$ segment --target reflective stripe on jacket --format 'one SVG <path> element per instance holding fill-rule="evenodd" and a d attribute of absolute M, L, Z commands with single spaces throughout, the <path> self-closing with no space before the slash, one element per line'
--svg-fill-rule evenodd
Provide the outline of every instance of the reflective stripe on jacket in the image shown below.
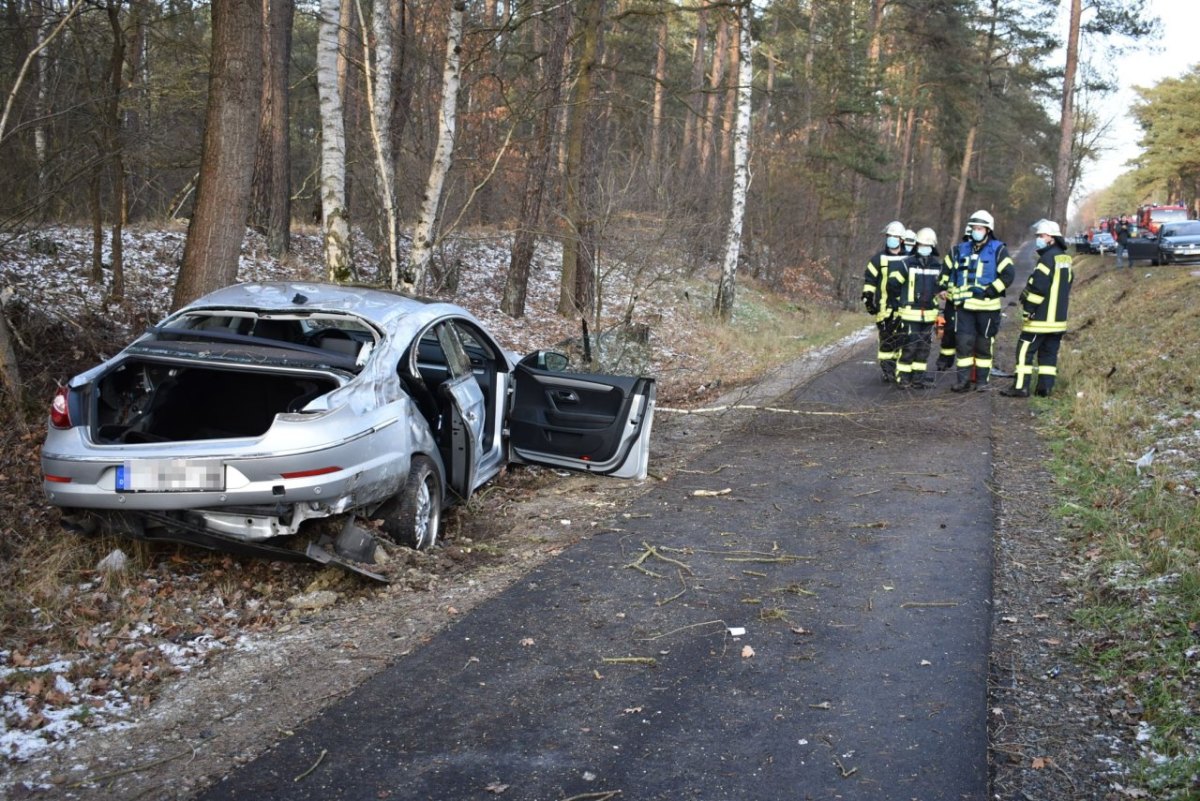
<path fill-rule="evenodd" d="M 1043 250 L 1021 296 L 1023 312 L 1023 331 L 1033 333 L 1056 333 L 1066 331 L 1070 290 L 1073 280 L 1072 258 L 1056 244 Z"/>
<path fill-rule="evenodd" d="M 900 319 L 909 322 L 934 323 L 938 315 L 938 294 L 941 289 L 941 278 L 942 272 L 941 259 L 935 250 L 929 257 L 911 256 L 904 264 L 892 270 L 890 274 L 888 291 L 889 297 L 898 303 Z"/>
<path fill-rule="evenodd" d="M 1002 304 L 1002 297 L 1013 279 L 1014 267 L 1004 243 L 990 237 L 983 243 L 977 246 L 972 242 L 959 243 L 954 252 L 954 263 L 951 278 L 951 298 L 955 305 L 969 311 L 1000 311 Z"/>
<path fill-rule="evenodd" d="M 890 271 L 898 267 L 907 258 L 902 251 L 892 255 L 885 249 L 879 252 L 869 260 L 864 273 L 863 294 L 875 295 L 879 310 L 875 317 L 877 323 L 886 319 L 893 313 L 888 307 L 888 282 Z"/>

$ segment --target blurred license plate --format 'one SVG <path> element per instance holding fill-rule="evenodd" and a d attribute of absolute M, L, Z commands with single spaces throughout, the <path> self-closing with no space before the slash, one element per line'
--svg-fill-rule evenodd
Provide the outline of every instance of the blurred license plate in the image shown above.
<path fill-rule="evenodd" d="M 220 462 L 209 460 L 179 459 L 141 460 L 127 462 L 117 467 L 116 488 L 117 492 L 162 491 L 200 491 L 224 489 L 224 469 Z"/>

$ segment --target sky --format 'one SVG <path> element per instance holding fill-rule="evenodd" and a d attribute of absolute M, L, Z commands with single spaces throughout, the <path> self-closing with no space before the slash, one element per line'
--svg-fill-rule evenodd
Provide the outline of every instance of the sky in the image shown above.
<path fill-rule="evenodd" d="M 1123 162 L 1140 152 L 1138 141 L 1142 132 L 1131 115 L 1123 110 L 1131 108 L 1137 97 L 1133 86 L 1150 87 L 1164 78 L 1179 77 L 1200 61 L 1200 40 L 1196 37 L 1200 29 L 1200 0 L 1148 0 L 1147 5 L 1163 22 L 1161 36 L 1157 41 L 1135 43 L 1116 62 L 1120 90 L 1101 101 L 1108 110 L 1103 116 L 1112 123 L 1103 145 L 1110 148 L 1102 162 L 1085 165 L 1073 202 L 1077 203 L 1088 194 L 1107 186 L 1126 169 Z"/>

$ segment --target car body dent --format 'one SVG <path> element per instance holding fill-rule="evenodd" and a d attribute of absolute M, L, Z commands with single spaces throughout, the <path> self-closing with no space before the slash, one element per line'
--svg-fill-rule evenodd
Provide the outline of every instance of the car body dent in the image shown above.
<path fill-rule="evenodd" d="M 622 425 L 617 453 L 600 465 L 509 444 L 507 418 L 513 400 L 515 355 L 500 346 L 476 317 L 452 304 L 426 302 L 377 290 L 304 283 L 240 285 L 219 290 L 166 317 L 159 326 L 136 338 L 124 351 L 69 380 L 72 428 L 48 428 L 42 456 L 47 498 L 71 515 L 100 515 L 117 531 L 144 533 L 144 526 L 130 522 L 129 513 L 144 513 L 150 522 L 177 521 L 182 529 L 166 539 L 210 546 L 209 539 L 259 543 L 296 533 L 303 521 L 353 511 L 369 514 L 397 494 L 407 479 L 412 458 L 420 454 L 432 460 L 443 486 L 464 498 L 497 474 L 508 459 L 638 478 L 646 475 L 654 400 L 653 379 L 640 379 L 648 388 L 630 402 L 631 423 Z M 97 383 L 129 362 L 275 373 L 289 377 L 312 375 L 334 382 L 336 387 L 308 401 L 299 411 L 279 412 L 260 436 L 125 443 L 93 440 Z M 311 348 L 260 350 L 227 336 L 212 347 L 173 347 L 155 336 L 192 317 L 205 315 L 281 320 L 352 320 L 374 340 L 360 348 L 357 372 L 308 352 Z M 464 327 L 489 353 L 485 376 L 471 367 L 465 376 L 441 382 L 453 404 L 452 416 L 464 441 L 439 447 L 432 422 L 405 385 L 400 372 L 416 373 L 416 348 L 422 334 L 447 321 Z M 213 460 L 223 464 L 222 490 L 117 492 L 115 474 L 119 465 L 146 458 Z M 314 468 L 338 468 L 316 474 L 283 478 L 281 474 Z M 566 374 L 547 379 L 565 386 L 582 379 Z M 460 463 L 459 447 L 469 448 L 467 462 Z M 90 398 L 91 409 L 79 408 L 83 398 Z"/>

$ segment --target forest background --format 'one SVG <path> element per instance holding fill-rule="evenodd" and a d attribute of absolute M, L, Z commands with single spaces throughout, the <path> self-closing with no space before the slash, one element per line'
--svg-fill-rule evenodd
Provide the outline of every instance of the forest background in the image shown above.
<path fill-rule="evenodd" d="M 694 272 L 721 264 L 713 309 L 727 319 L 738 268 L 777 287 L 808 283 L 850 307 L 856 302 L 863 261 L 878 245 L 881 226 L 893 217 L 936 229 L 948 247 L 970 209 L 991 209 L 1002 239 L 1019 240 L 1033 221 L 1048 216 L 1062 221 L 1083 164 L 1101 155 L 1114 52 L 1152 41 L 1158 24 L 1140 0 L 847 0 L 697 0 L 329 0 L 297 4 L 292 0 L 6 0 L 1 40 L 0 236 L 11 237 L 51 221 L 89 224 L 93 232 L 92 275 L 117 303 L 124 292 L 121 235 L 126 226 L 188 218 L 190 235 L 178 267 L 175 306 L 233 279 L 247 224 L 265 234 L 273 256 L 285 255 L 294 225 L 320 225 L 328 277 L 338 281 L 385 274 L 393 287 L 435 295 L 458 279 L 441 246 L 456 234 L 483 229 L 511 234 L 511 257 L 500 308 L 520 318 L 533 248 L 544 237 L 563 243 L 560 314 L 599 318 L 604 297 L 596 288 L 608 253 L 667 250 Z M 1137 113 L 1150 145 L 1134 166 L 1120 202 L 1171 196 L 1197 206 L 1200 167 L 1184 141 L 1195 133 L 1200 74 L 1145 91 Z M 366 246 L 352 245 L 351 229 L 365 234 Z M 0 351 L 7 378 L 16 360 Z"/>

